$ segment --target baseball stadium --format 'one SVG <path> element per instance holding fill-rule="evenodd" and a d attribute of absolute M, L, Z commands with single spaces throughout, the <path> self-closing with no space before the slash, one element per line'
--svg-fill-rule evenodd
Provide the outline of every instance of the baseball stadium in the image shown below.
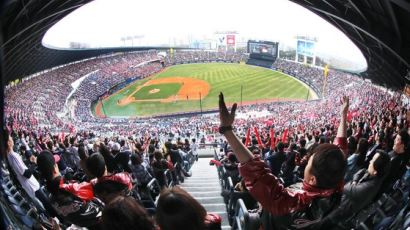
<path fill-rule="evenodd" d="M 227 103 L 241 102 L 243 105 L 277 101 L 304 101 L 318 98 L 315 92 L 306 84 L 284 73 L 260 67 L 236 63 L 199 63 L 170 66 L 157 73 L 142 80 L 136 80 L 125 87 L 101 100 L 95 105 L 94 114 L 98 117 L 130 117 L 153 116 L 181 113 L 215 110 L 219 92 L 225 92 Z M 275 86 L 275 90 L 269 89 Z"/>
<path fill-rule="evenodd" d="M 0 3 L 1 43 L 0 153 L 0 229 L 181 230 L 370 229 L 409 229 L 410 223 L 410 4 L 404 0 L 324 1 L 289 0 L 219 1 L 181 0 L 175 1 L 93 0 L 5 0 Z"/>

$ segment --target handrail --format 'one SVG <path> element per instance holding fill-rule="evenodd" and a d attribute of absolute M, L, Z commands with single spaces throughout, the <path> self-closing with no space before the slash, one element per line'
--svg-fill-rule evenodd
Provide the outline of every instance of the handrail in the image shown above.
<path fill-rule="evenodd" d="M 155 202 L 156 198 L 157 198 L 161 191 L 161 187 L 157 179 L 155 178 L 153 178 L 147 185 L 149 196 L 152 201 Z"/>
<path fill-rule="evenodd" d="M 159 183 L 156 178 L 154 178 L 152 179 L 151 180 L 147 185 L 148 188 L 155 187 L 153 186 L 158 186 L 159 189 L 160 187 Z"/>
<path fill-rule="evenodd" d="M 234 188 L 233 182 L 231 177 L 229 176 L 227 180 L 228 180 L 228 189 L 233 190 Z"/>
<path fill-rule="evenodd" d="M 240 198 L 239 200 L 238 198 L 235 208 L 235 220 L 233 224 L 233 229 L 243 230 L 247 230 L 246 226 L 249 221 L 249 214 L 247 209 L 245 205 L 243 200 Z"/>

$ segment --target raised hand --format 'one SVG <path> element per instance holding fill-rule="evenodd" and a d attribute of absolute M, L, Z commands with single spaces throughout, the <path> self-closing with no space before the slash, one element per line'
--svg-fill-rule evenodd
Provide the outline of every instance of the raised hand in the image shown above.
<path fill-rule="evenodd" d="M 224 100 L 224 96 L 222 92 L 219 95 L 219 105 L 220 123 L 221 121 L 220 126 L 224 126 L 223 127 L 232 125 L 234 121 L 236 109 L 237 109 L 237 103 L 234 103 L 231 109 L 231 112 L 229 113 Z"/>
<path fill-rule="evenodd" d="M 343 115 L 347 115 L 347 114 L 349 107 L 349 97 L 347 96 L 343 96 L 342 99 L 343 104 L 342 105 L 341 110 L 341 114 Z"/>
<path fill-rule="evenodd" d="M 252 153 L 245 147 L 235 134 L 231 131 L 232 132 L 225 132 L 223 133 L 228 142 L 232 148 L 234 153 L 239 161 L 239 162 L 244 163 L 250 161 L 253 157 Z M 226 106 L 222 92 L 221 92 L 219 96 L 219 106 L 220 122 L 220 126 L 223 127 L 228 127 L 232 125 L 234 121 L 236 108 L 237 108 L 237 103 L 233 104 L 232 109 L 231 107 L 231 112 L 229 112 Z"/>

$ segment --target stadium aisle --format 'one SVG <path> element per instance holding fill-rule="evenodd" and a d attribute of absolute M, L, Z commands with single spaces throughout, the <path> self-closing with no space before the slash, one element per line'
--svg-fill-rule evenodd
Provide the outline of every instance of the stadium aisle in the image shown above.
<path fill-rule="evenodd" d="M 181 187 L 187 191 L 203 205 L 207 211 L 212 213 L 216 213 L 222 217 L 222 229 L 231 229 L 227 217 L 226 208 L 225 204 L 221 195 L 221 187 L 218 176 L 215 166 L 210 166 L 209 161 L 213 158 L 199 158 L 198 162 L 195 163 L 192 167 L 192 177 L 186 178 L 184 182 Z"/>

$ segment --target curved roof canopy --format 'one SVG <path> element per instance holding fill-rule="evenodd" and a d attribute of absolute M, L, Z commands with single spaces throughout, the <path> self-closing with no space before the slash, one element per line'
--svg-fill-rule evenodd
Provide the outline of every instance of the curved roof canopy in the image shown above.
<path fill-rule="evenodd" d="M 357 46 L 361 50 L 367 61 L 368 69 L 360 75 L 371 80 L 375 83 L 395 88 L 401 88 L 406 84 L 410 83 L 410 75 L 408 71 L 410 68 L 410 2 L 405 0 L 322 0 L 318 1 L 312 0 L 290 0 L 301 5 L 320 16 L 335 26 L 347 35 Z"/>
<path fill-rule="evenodd" d="M 3 43 L 3 59 L 5 71 L 4 72 L 6 81 L 24 77 L 31 74 L 57 66 L 84 59 L 114 52 L 121 52 L 139 50 L 144 48 L 119 48 L 84 50 L 59 50 L 47 48 L 42 45 L 42 40 L 45 33 L 56 23 L 70 13 L 92 0 L 49 0 L 45 1 L 41 0 L 6 0 L 2 7 L 1 16 Z"/>
<path fill-rule="evenodd" d="M 370 79 L 376 83 L 396 88 L 400 88 L 410 81 L 406 79 L 410 61 L 410 4 L 405 0 L 331 0 L 311 1 L 303 0 L 291 0 L 320 16 L 335 26 L 348 36 L 357 46 L 361 50 L 367 61 L 368 69 L 360 75 Z M 3 54 L 6 80 L 11 80 L 32 74 L 52 67 L 95 56 L 114 52 L 129 51 L 148 48 L 118 48 L 87 50 L 56 50 L 47 48 L 42 45 L 42 39 L 44 35 L 54 24 L 74 10 L 91 1 L 89 0 L 51 0 L 47 1 L 37 0 L 6 0 L 1 11 L 1 17 L 3 40 Z"/>

